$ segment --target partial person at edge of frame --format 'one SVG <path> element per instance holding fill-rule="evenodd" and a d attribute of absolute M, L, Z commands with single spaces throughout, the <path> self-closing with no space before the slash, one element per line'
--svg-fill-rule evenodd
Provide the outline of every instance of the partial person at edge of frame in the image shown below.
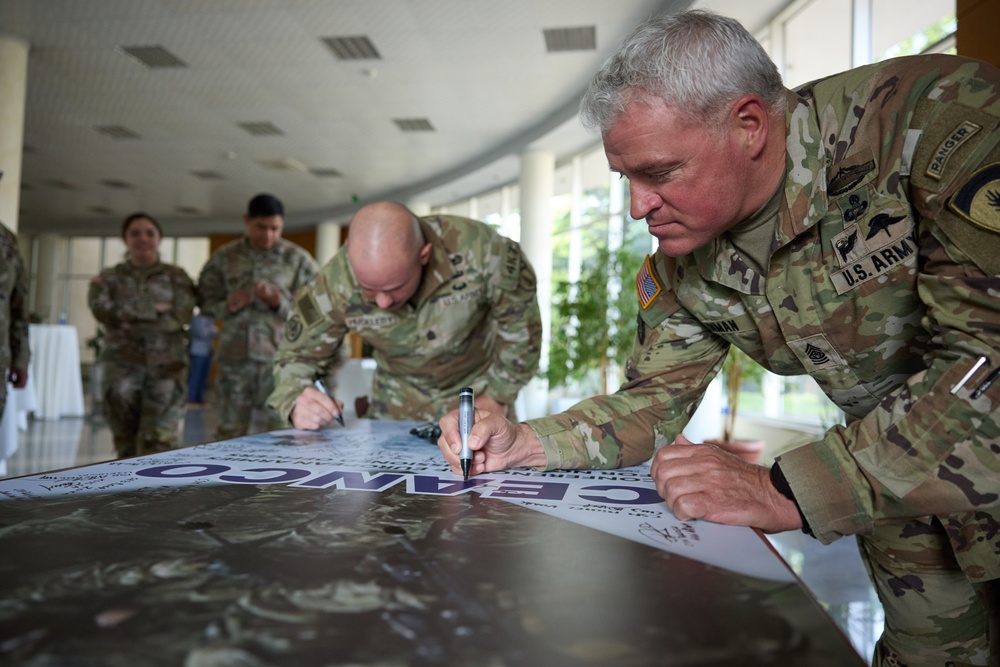
<path fill-rule="evenodd" d="M 273 388 L 273 360 L 281 340 L 294 292 L 316 280 L 317 263 L 305 249 L 281 237 L 284 227 L 284 206 L 278 198 L 270 194 L 262 193 L 251 198 L 244 216 L 245 235 L 218 248 L 201 271 L 198 286 L 198 304 L 202 313 L 219 322 L 221 327 L 216 354 L 216 399 L 220 415 L 215 437 L 221 440 L 246 435 L 261 421 L 260 430 L 273 430 L 287 427 L 287 423 L 265 403 Z"/>
<path fill-rule="evenodd" d="M 315 379 L 327 380 L 340 363 L 340 347 L 350 331 L 372 346 L 376 366 L 367 417 L 412 420 L 435 420 L 458 404 L 459 388 L 473 386 L 478 407 L 507 415 L 521 388 L 537 373 L 540 355 L 541 327 L 534 271 L 519 245 L 479 221 L 452 215 L 417 216 L 400 203 L 386 201 L 364 205 L 351 219 L 346 245 L 323 267 L 315 284 L 297 295 L 284 340 L 275 358 L 275 389 L 269 403 L 296 428 L 315 429 L 330 423 L 342 410 L 342 404 L 312 386 Z"/>
<path fill-rule="evenodd" d="M 639 27 L 597 73 L 580 107 L 585 124 L 600 130 L 610 167 L 629 179 L 632 218 L 645 220 L 660 249 L 644 262 L 636 279 L 640 307 L 635 347 L 619 392 L 586 400 L 563 413 L 518 424 L 481 410 L 471 436 L 474 474 L 521 466 L 544 468 L 611 468 L 652 460 L 651 475 L 676 517 L 755 527 L 770 532 L 801 529 L 825 543 L 853 534 L 887 615 L 873 658 L 874 665 L 997 665 L 1000 660 L 1000 408 L 1000 264 L 1000 70 L 979 61 L 948 55 L 908 56 L 850 70 L 788 90 L 764 50 L 737 21 L 698 11 L 654 18 Z M 771 468 L 752 465 L 711 445 L 688 443 L 680 433 L 732 344 L 778 375 L 810 374 L 849 418 L 817 441 L 782 454 Z M 440 450 L 457 474 L 460 443 L 455 412 L 441 419 Z"/>
<path fill-rule="evenodd" d="M 195 299 L 193 282 L 182 268 L 160 262 L 159 248 L 163 232 L 158 222 L 147 213 L 137 212 L 124 219 L 121 234 L 127 249 L 125 261 L 104 270 L 90 281 L 87 304 L 105 331 L 105 340 L 99 361 L 103 369 L 101 390 L 105 417 L 112 433 L 114 445 L 119 458 L 165 451 L 178 446 L 180 422 L 183 416 L 188 359 L 185 326 L 191 320 Z"/>
<path fill-rule="evenodd" d="M 6 306 L 0 313 L 0 416 L 4 411 L 6 402 L 7 382 L 15 389 L 25 388 L 28 380 L 30 356 L 29 345 L 27 282 L 25 267 L 18 245 L 16 235 L 0 222 L 0 295 Z"/>

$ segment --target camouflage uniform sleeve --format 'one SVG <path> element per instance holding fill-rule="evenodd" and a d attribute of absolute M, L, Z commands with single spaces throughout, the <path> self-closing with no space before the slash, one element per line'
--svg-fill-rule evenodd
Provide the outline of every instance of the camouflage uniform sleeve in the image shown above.
<path fill-rule="evenodd" d="M 274 361 L 274 380 L 275 388 L 268 400 L 268 405 L 275 409 L 284 420 L 288 421 L 296 399 L 306 387 L 310 386 L 317 377 L 329 376 L 340 363 L 339 351 L 348 330 L 343 320 L 343 306 L 333 306 L 332 296 L 328 287 L 330 276 L 325 272 L 310 285 L 304 286 L 295 295 L 285 327 L 284 338 L 277 350 Z"/>
<path fill-rule="evenodd" d="M 30 359 L 29 344 L 27 284 L 24 262 L 15 246 L 13 260 L 14 282 L 9 304 L 10 309 L 9 334 L 9 340 L 12 368 L 23 369 L 28 368 Z"/>
<path fill-rule="evenodd" d="M 979 238 L 969 254 L 954 242 L 967 224 L 949 212 L 940 210 L 921 222 L 918 294 L 926 309 L 923 321 L 933 340 L 924 358 L 925 368 L 884 399 L 877 409 L 848 427 L 837 427 L 825 434 L 824 440 L 784 453 L 778 461 L 815 536 L 826 544 L 847 534 L 866 534 L 883 520 L 930 515 L 950 515 L 997 507 L 1000 473 L 1000 381 L 988 386 L 986 380 L 1000 365 L 1000 274 L 982 267 L 1000 256 L 1000 212 L 993 214 L 995 231 Z M 982 355 L 989 359 L 957 391 L 953 391 Z"/>
<path fill-rule="evenodd" d="M 116 291 L 115 287 L 122 281 L 115 267 L 103 271 L 99 276 L 99 280 L 91 282 L 88 291 L 88 304 L 97 321 L 107 326 L 112 326 L 118 323 L 142 321 L 155 321 L 159 316 L 152 301 L 141 298 L 135 294 L 120 294 L 121 290 Z"/>
<path fill-rule="evenodd" d="M 198 280 L 197 291 L 197 304 L 202 313 L 216 320 L 222 320 L 227 316 L 226 305 L 228 294 L 223 266 L 218 253 L 211 257 L 202 270 Z"/>
<path fill-rule="evenodd" d="M 536 277 L 533 269 L 517 243 L 504 238 L 499 279 L 494 282 L 491 292 L 491 312 L 497 336 L 497 354 L 487 374 L 489 393 L 496 401 L 509 405 L 514 402 L 520 390 L 536 373 L 539 367 L 542 329 L 536 289 Z"/>
<path fill-rule="evenodd" d="M 196 299 L 196 293 L 194 283 L 184 270 L 177 267 L 173 276 L 174 288 L 174 293 L 173 314 L 181 324 L 188 324 L 191 322 Z"/>
<path fill-rule="evenodd" d="M 661 290 L 639 313 L 634 349 L 626 367 L 626 381 L 616 393 L 584 400 L 563 413 L 526 422 L 539 437 L 546 455 L 546 469 L 567 468 L 607 469 L 638 464 L 650 458 L 655 448 L 670 442 L 682 431 L 699 403 L 708 385 L 718 372 L 729 344 L 708 331 L 678 303 L 672 290 Z"/>
<path fill-rule="evenodd" d="M 297 250 L 295 273 L 290 292 L 286 294 L 285 289 L 281 290 L 281 300 L 277 312 L 281 319 L 287 320 L 292 310 L 294 295 L 304 287 L 311 285 L 316 281 L 318 270 L 315 260 L 304 250 Z"/>

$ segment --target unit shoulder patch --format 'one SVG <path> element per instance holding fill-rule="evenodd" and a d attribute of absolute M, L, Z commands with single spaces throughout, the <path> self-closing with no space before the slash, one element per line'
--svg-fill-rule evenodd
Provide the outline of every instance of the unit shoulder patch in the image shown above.
<path fill-rule="evenodd" d="M 977 171 L 956 193 L 949 201 L 948 206 L 956 214 L 979 228 L 996 233 L 1000 233 L 1000 163 L 993 163 Z"/>
<path fill-rule="evenodd" d="M 297 315 L 293 315 L 285 322 L 285 339 L 291 342 L 296 342 L 303 332 L 303 325 L 301 320 Z"/>

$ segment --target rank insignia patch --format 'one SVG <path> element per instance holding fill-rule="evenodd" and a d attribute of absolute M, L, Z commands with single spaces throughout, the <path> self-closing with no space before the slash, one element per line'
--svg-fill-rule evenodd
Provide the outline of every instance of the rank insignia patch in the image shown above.
<path fill-rule="evenodd" d="M 1000 233 L 1000 163 L 994 163 L 983 168 L 976 172 L 970 179 L 949 201 L 949 208 L 958 215 L 980 228 L 993 232 Z"/>
<path fill-rule="evenodd" d="M 644 311 L 658 294 L 662 291 L 662 287 L 656 277 L 651 265 L 651 259 L 648 254 L 636 278 L 636 287 L 639 302 Z"/>

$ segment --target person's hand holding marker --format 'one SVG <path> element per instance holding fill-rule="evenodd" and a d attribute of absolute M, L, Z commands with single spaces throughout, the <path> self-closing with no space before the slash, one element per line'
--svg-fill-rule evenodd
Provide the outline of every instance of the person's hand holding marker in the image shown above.
<path fill-rule="evenodd" d="M 510 421 L 502 415 L 474 408 L 473 389 L 463 388 L 460 394 L 460 409 L 450 412 L 440 420 L 441 436 L 438 440 L 438 445 L 445 459 L 456 474 L 461 472 L 464 479 L 477 474 L 525 466 L 544 468 L 546 464 L 546 457 L 536 434 L 528 426 Z M 466 417 L 467 430 L 463 431 L 463 397 L 466 402 L 464 410 Z"/>

